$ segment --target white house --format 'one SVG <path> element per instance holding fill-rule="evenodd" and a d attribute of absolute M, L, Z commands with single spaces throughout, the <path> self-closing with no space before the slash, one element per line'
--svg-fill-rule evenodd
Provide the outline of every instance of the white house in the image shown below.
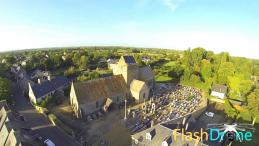
<path fill-rule="evenodd" d="M 224 99 L 227 93 L 227 86 L 222 85 L 214 84 L 212 88 L 212 90 L 211 95 L 217 97 L 221 99 Z"/>

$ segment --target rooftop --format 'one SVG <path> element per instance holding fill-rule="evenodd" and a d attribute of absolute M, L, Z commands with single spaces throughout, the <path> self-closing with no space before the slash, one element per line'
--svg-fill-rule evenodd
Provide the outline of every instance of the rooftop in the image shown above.
<path fill-rule="evenodd" d="M 136 62 L 133 56 L 122 56 L 125 62 L 125 63 L 130 64 L 135 64 Z"/>
<path fill-rule="evenodd" d="M 87 81 L 80 82 L 74 83 L 74 88 L 80 104 L 85 104 L 83 103 L 94 101 L 100 98 L 105 98 L 112 97 L 119 94 L 124 94 L 128 92 L 127 86 L 124 79 L 122 75 L 115 75 L 108 77 L 95 79 Z"/>
<path fill-rule="evenodd" d="M 213 91 L 221 93 L 225 93 L 226 95 L 227 91 L 227 86 L 216 84 L 214 84 L 212 88 L 212 92 Z"/>
<path fill-rule="evenodd" d="M 169 145 L 167 146 L 178 146 L 182 145 L 187 144 L 190 146 L 194 146 L 197 142 L 196 139 L 193 139 L 189 141 L 186 140 L 186 138 L 182 139 L 182 136 L 186 137 L 187 136 L 180 134 L 182 133 L 178 133 L 175 137 L 174 132 L 173 130 L 164 126 L 160 124 L 157 125 L 140 132 L 133 135 L 132 136 L 133 141 L 133 145 L 148 145 L 157 146 L 162 145 L 163 142 L 165 142 Z M 151 137 L 151 141 L 150 139 L 147 139 L 147 134 L 151 134 L 150 131 L 154 135 Z M 199 142 L 196 146 L 200 146 L 204 145 L 204 146 L 206 145 Z M 151 131 L 156 131 L 154 132 Z"/>
<path fill-rule="evenodd" d="M 46 81 L 40 84 L 34 84 L 32 87 L 32 89 L 36 98 L 39 98 L 49 93 L 54 91 L 62 86 L 69 84 L 69 80 L 65 77 L 61 76 L 62 77 L 57 77 L 50 80 L 51 81 Z"/>
<path fill-rule="evenodd" d="M 145 82 L 143 81 L 138 80 L 134 79 L 131 83 L 130 85 L 130 89 L 136 92 L 142 91 L 140 90 L 145 86 Z"/>

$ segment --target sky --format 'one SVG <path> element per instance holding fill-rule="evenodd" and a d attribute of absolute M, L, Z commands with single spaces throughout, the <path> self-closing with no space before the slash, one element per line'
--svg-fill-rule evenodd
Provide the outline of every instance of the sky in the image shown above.
<path fill-rule="evenodd" d="M 19 49 L 53 47 L 78 46 L 111 46 L 121 46 L 144 47 L 178 49 L 182 50 L 190 48 L 201 47 L 216 53 L 223 52 L 228 52 L 234 56 L 242 56 L 252 58 L 259 58 L 259 0 L 0 0 L 0 51 L 6 51 Z"/>

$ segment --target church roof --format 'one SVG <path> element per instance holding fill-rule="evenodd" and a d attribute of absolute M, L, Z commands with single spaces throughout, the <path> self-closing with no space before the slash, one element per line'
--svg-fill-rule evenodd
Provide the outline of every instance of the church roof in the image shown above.
<path fill-rule="evenodd" d="M 145 67 L 141 67 L 139 70 L 139 80 L 146 81 L 154 79 L 154 75 L 150 66 L 143 66 Z"/>
<path fill-rule="evenodd" d="M 115 96 L 119 94 L 126 94 L 128 91 L 126 83 L 122 75 L 116 75 L 112 76 L 104 78 L 100 78 L 87 81 L 80 82 L 74 83 L 74 88 L 79 104 L 83 104 L 89 102 L 95 101 L 101 98 L 107 98 Z"/>

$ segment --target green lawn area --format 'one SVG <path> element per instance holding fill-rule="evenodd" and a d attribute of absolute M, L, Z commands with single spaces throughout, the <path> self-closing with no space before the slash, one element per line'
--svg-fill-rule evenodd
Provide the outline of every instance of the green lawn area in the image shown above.
<path fill-rule="evenodd" d="M 155 79 L 157 83 L 158 82 L 163 83 L 165 82 L 169 82 L 173 79 L 172 78 L 166 75 L 158 75 L 158 77 L 157 75 Z"/>
<path fill-rule="evenodd" d="M 100 73 L 98 74 L 103 74 L 112 73 L 112 70 L 108 70 L 110 69 L 106 70 L 96 70 L 96 72 Z"/>
<path fill-rule="evenodd" d="M 169 61 L 171 62 L 166 62 L 168 63 L 164 64 L 164 66 L 169 67 L 173 66 L 177 63 L 174 61 Z"/>

